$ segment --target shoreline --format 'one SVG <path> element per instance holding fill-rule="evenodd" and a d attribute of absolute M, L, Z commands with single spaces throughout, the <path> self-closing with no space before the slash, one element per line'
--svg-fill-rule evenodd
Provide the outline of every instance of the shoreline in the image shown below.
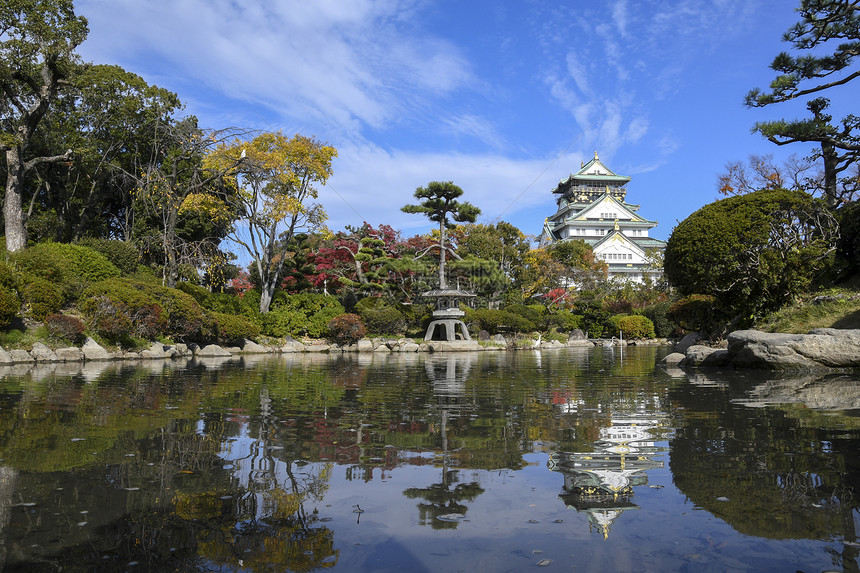
<path fill-rule="evenodd" d="M 409 338 L 364 338 L 354 344 L 343 346 L 321 340 L 300 341 L 291 339 L 276 345 L 263 345 L 248 340 L 241 346 L 200 345 L 183 343 L 169 344 L 153 342 L 150 347 L 141 351 L 113 351 L 106 349 L 89 337 L 82 346 L 63 347 L 54 349 L 42 342 L 35 342 L 30 350 L 18 349 L 6 350 L 0 346 L 0 366 L 97 362 L 117 362 L 137 360 L 169 360 L 187 358 L 228 358 L 249 355 L 266 355 L 308 353 L 320 354 L 357 353 L 416 353 L 537 350 L 562 348 L 606 346 L 619 347 L 619 342 L 606 339 L 571 339 L 565 343 L 558 341 L 543 341 L 536 344 L 526 339 L 504 338 L 499 334 L 489 340 L 453 341 L 424 341 L 419 343 Z M 671 346 L 671 342 L 665 339 L 624 341 L 623 346 Z"/>

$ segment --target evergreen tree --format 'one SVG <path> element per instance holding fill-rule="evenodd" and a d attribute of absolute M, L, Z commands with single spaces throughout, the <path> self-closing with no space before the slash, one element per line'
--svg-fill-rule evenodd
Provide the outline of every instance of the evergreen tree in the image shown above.
<path fill-rule="evenodd" d="M 848 83 L 860 75 L 860 70 L 852 69 L 856 56 L 860 55 L 860 0 L 802 0 L 798 10 L 802 20 L 785 33 L 784 40 L 803 53 L 796 57 L 786 52 L 780 53 L 773 61 L 770 67 L 780 74 L 771 82 L 768 93 L 755 88 L 746 95 L 747 107 L 763 107 L 826 91 Z M 823 96 L 808 101 L 807 107 L 812 114 L 812 118 L 799 120 L 781 120 L 757 123 L 753 129 L 779 146 L 798 142 L 813 142 L 821 146 L 812 157 L 824 160 L 824 178 L 822 192 L 829 205 L 835 206 L 849 199 L 855 186 L 849 183 L 848 188 L 839 189 L 839 175 L 856 163 L 860 154 L 860 138 L 854 132 L 860 125 L 860 118 L 852 114 L 845 116 L 838 125 L 833 125 L 831 116 L 825 113 L 830 101 Z"/>
<path fill-rule="evenodd" d="M 455 222 L 474 222 L 480 213 L 480 209 L 467 202 L 460 202 L 456 199 L 463 194 L 463 190 L 452 182 L 441 182 L 435 181 L 429 183 L 426 188 L 420 187 L 415 190 L 414 197 L 424 200 L 419 205 L 405 205 L 401 210 L 407 213 L 418 213 L 425 214 L 430 220 L 439 224 L 440 239 L 438 245 L 430 246 L 440 248 L 439 281 L 439 288 L 445 290 L 447 286 L 445 275 L 445 268 L 446 254 L 449 253 L 456 258 L 456 253 L 446 245 L 446 231 L 456 227 Z"/>

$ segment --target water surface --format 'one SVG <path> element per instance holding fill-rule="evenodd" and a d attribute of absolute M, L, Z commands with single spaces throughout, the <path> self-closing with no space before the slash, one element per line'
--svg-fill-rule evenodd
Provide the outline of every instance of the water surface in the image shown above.
<path fill-rule="evenodd" d="M 858 571 L 860 482 L 860 383 L 854 375 L 777 377 L 729 372 L 689 375 L 656 367 L 666 348 L 633 347 L 457 354 L 290 355 L 221 362 L 156 362 L 119 365 L 53 366 L 0 372 L 0 570 L 257 571 L 524 571 L 539 567 L 553 571 Z"/>

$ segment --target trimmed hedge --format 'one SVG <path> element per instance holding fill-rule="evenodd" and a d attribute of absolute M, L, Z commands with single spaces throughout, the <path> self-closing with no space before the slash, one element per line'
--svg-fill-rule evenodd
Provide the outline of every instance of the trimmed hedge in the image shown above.
<path fill-rule="evenodd" d="M 355 313 L 359 315 L 368 331 L 375 334 L 399 334 L 404 332 L 407 326 L 406 319 L 403 313 L 386 300 L 380 297 L 367 297 L 360 300 L 355 306 Z"/>
<path fill-rule="evenodd" d="M 211 320 L 212 332 L 218 344 L 236 345 L 242 342 L 246 339 L 253 339 L 260 335 L 260 327 L 256 324 L 244 317 L 217 312 L 210 312 L 208 315 Z"/>
<path fill-rule="evenodd" d="M 534 323 L 520 315 L 505 310 L 491 309 L 476 309 L 467 312 L 466 320 L 472 324 L 474 329 L 478 331 L 485 330 L 491 333 L 499 333 L 500 331 L 525 332 L 531 332 L 537 329 Z"/>
<path fill-rule="evenodd" d="M 86 238 L 78 241 L 78 245 L 89 248 L 100 253 L 108 260 L 119 269 L 124 276 L 136 273 L 140 254 L 137 247 L 133 243 L 118 240 L 114 240 L 91 238 Z"/>
<path fill-rule="evenodd" d="M 90 248 L 78 245 L 59 243 L 39 243 L 12 255 L 11 259 L 21 273 L 39 277 L 55 284 L 62 292 L 66 302 L 76 302 L 86 288 L 92 283 L 120 276 L 121 271 L 101 253 Z"/>
<path fill-rule="evenodd" d="M 321 338 L 326 335 L 328 322 L 336 316 L 345 312 L 344 308 L 336 298 L 320 294 L 308 293 L 288 294 L 282 291 L 278 291 L 270 307 L 270 311 L 260 316 L 262 333 L 269 336 L 280 337 L 305 335 L 316 338 Z"/>
<path fill-rule="evenodd" d="M 617 333 L 620 331 L 625 339 L 648 339 L 655 338 L 654 326 L 651 320 L 644 316 L 638 315 L 617 315 L 611 318 L 611 323 Z"/>
<path fill-rule="evenodd" d="M 23 288 L 20 290 L 31 317 L 42 322 L 46 317 L 59 311 L 62 306 L 63 300 L 63 294 L 58 286 L 46 279 L 37 276 L 29 275 L 25 275 Z"/>
<path fill-rule="evenodd" d="M 204 328 L 206 324 L 203 310 L 191 296 L 176 289 L 171 289 L 154 282 L 122 278 L 115 278 L 95 283 L 85 293 L 85 302 L 80 306 L 94 329 L 107 339 L 118 340 L 124 336 L 130 336 L 152 339 L 158 336 L 167 336 L 181 340 L 200 340 L 205 338 Z"/>

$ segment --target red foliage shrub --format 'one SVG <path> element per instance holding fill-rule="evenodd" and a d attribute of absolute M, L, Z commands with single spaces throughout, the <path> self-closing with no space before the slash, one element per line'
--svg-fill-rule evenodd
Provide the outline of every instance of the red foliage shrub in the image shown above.
<path fill-rule="evenodd" d="M 85 327 L 84 322 L 75 317 L 61 314 L 51 314 L 45 318 L 45 324 L 51 338 L 68 340 L 74 343 L 82 340 Z"/>
<path fill-rule="evenodd" d="M 344 345 L 353 344 L 366 335 L 366 330 L 361 317 L 355 314 L 345 313 L 335 317 L 329 321 L 328 326 L 329 335 L 337 344 Z"/>

